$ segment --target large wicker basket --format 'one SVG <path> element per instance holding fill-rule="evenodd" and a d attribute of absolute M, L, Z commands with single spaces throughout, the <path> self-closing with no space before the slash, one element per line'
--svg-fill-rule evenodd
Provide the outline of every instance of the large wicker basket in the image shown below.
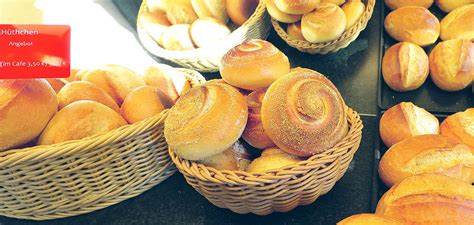
<path fill-rule="evenodd" d="M 297 40 L 288 35 L 285 30 L 278 21 L 272 19 L 272 24 L 276 32 L 286 43 L 292 47 L 297 49 L 302 52 L 313 54 L 326 54 L 331 52 L 335 52 L 339 50 L 348 46 L 352 42 L 359 36 L 360 32 L 366 28 L 368 22 L 372 16 L 376 1 L 377 0 L 362 0 L 366 6 L 365 10 L 363 14 L 357 23 L 343 33 L 338 39 L 331 41 L 323 43 L 313 43 L 303 40 Z"/>
<path fill-rule="evenodd" d="M 224 39 L 219 42 L 216 42 L 214 46 L 200 48 L 192 50 L 177 51 L 175 50 L 167 50 L 163 48 L 153 40 L 149 34 L 145 30 L 141 24 L 139 18 L 137 21 L 137 30 L 139 38 L 142 44 L 148 51 L 154 55 L 174 62 L 184 67 L 203 72 L 213 72 L 218 71 L 221 59 L 231 48 L 249 39 L 266 39 L 270 30 L 270 18 L 266 11 L 266 0 L 261 0 L 252 16 L 241 26 L 236 29 Z M 144 0 L 140 8 L 139 17 L 146 9 L 146 4 L 147 0 Z"/>
<path fill-rule="evenodd" d="M 222 208 L 227 208 L 239 214 L 252 213 L 264 216 L 275 211 L 280 212 L 287 212 L 300 205 L 312 204 L 320 195 L 326 194 L 345 173 L 361 141 L 363 125 L 359 115 L 348 107 L 348 119 L 350 130 L 344 139 L 334 147 L 323 153 L 315 155 L 304 161 L 274 171 L 262 173 L 251 173 L 240 171 L 217 170 L 198 163 L 182 159 L 175 155 L 173 151 L 168 149 L 173 161 L 188 183 L 194 187 L 197 191 L 215 205 Z"/>
<path fill-rule="evenodd" d="M 164 120 L 169 112 L 165 110 L 161 114 L 137 123 L 118 128 L 105 134 L 74 141 L 70 141 L 53 145 L 10 150 L 0 153 L 0 215 L 23 219 L 42 220 L 67 217 L 86 213 L 106 207 L 136 196 L 158 184 L 173 174 L 176 170 L 169 156 L 163 132 Z M 185 69 L 181 69 L 192 85 L 197 85 L 206 81 L 199 73 Z"/>

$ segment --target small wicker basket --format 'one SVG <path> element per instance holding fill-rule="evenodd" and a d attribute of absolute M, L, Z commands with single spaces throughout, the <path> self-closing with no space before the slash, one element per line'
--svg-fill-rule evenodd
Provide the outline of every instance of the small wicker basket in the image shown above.
<path fill-rule="evenodd" d="M 169 148 L 169 152 L 173 161 L 188 183 L 194 187 L 197 191 L 215 205 L 222 208 L 227 208 L 239 214 L 252 213 L 264 216 L 275 211 L 280 212 L 287 212 L 300 205 L 307 205 L 313 203 L 319 196 L 328 193 L 346 171 L 361 141 L 363 125 L 359 115 L 348 107 L 348 120 L 350 127 L 349 131 L 345 138 L 334 147 L 323 153 L 315 155 L 304 161 L 274 171 L 262 173 L 251 173 L 240 171 L 217 170 L 213 168 L 187 160 L 181 159 Z"/>
<path fill-rule="evenodd" d="M 331 41 L 323 43 L 313 43 L 306 41 L 301 40 L 297 40 L 288 35 L 285 30 L 278 21 L 272 19 L 272 24 L 276 32 L 286 43 L 292 47 L 297 49 L 302 52 L 313 54 L 326 54 L 331 52 L 335 52 L 339 50 L 348 46 L 352 42 L 359 36 L 360 32 L 366 28 L 368 22 L 372 16 L 376 1 L 377 0 L 363 0 L 364 4 L 366 5 L 365 10 L 359 21 L 348 30 L 343 33 L 338 39 Z"/>
<path fill-rule="evenodd" d="M 202 72 L 218 72 L 221 59 L 231 48 L 249 39 L 266 39 L 270 30 L 270 18 L 265 8 L 266 0 L 261 0 L 252 16 L 241 26 L 236 29 L 224 39 L 217 43 L 213 46 L 200 48 L 192 50 L 185 50 L 181 51 L 173 50 L 167 50 L 163 48 L 153 40 L 149 34 L 145 30 L 141 24 L 139 18 L 137 21 L 137 33 L 142 44 L 151 54 L 174 62 L 184 67 Z M 147 0 L 143 0 L 139 13 L 139 17 L 146 10 L 146 4 Z"/>
<path fill-rule="evenodd" d="M 25 219 L 42 220 L 68 217 L 86 213 L 106 207 L 136 196 L 158 184 L 173 174 L 176 170 L 169 156 L 163 132 L 164 121 L 168 113 L 167 109 L 161 114 L 131 125 L 124 126 L 102 135 L 52 145 L 10 150 L 0 153 L 0 215 L 10 217 Z M 205 82 L 204 78 L 197 72 L 185 69 L 180 69 L 194 86 Z"/>

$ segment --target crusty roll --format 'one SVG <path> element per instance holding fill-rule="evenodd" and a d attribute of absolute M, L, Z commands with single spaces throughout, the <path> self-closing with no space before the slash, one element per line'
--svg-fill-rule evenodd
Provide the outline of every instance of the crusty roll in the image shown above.
<path fill-rule="evenodd" d="M 214 18 L 220 21 L 225 24 L 227 22 L 228 18 L 226 11 L 225 4 L 226 0 L 191 0 L 192 5 L 194 10 L 199 17 L 199 18 L 210 17 Z"/>
<path fill-rule="evenodd" d="M 365 10 L 365 6 L 363 2 L 360 0 L 349 0 L 347 3 L 342 6 L 342 10 L 343 10 L 346 16 L 346 25 L 345 30 L 349 29 L 359 21 Z"/>
<path fill-rule="evenodd" d="M 225 1 L 226 5 L 226 11 L 229 17 L 233 23 L 239 26 L 240 26 L 246 22 L 251 16 L 255 11 L 259 3 L 259 0 L 227 0 Z"/>
<path fill-rule="evenodd" d="M 275 146 L 274 142 L 267 135 L 264 130 L 261 119 L 261 109 L 262 101 L 265 95 L 267 88 L 263 88 L 252 92 L 246 98 L 249 113 L 246 127 L 241 137 L 248 143 L 254 147 L 260 149 L 264 149 Z"/>
<path fill-rule="evenodd" d="M 276 7 L 281 11 L 288 14 L 298 14 L 300 15 L 308 13 L 312 11 L 317 7 L 320 2 L 320 0 L 274 0 L 275 2 Z"/>
<path fill-rule="evenodd" d="M 205 159 L 204 159 L 199 162 L 207 166 L 212 167 L 219 170 L 230 170 L 235 171 L 233 170 L 245 171 L 250 163 L 251 161 L 251 156 L 239 140 L 233 144 L 233 145 L 223 152 Z"/>
<path fill-rule="evenodd" d="M 379 129 L 381 138 L 385 145 L 389 147 L 403 140 L 413 136 L 427 134 L 439 134 L 439 122 L 436 117 L 424 109 L 417 106 L 410 102 L 403 102 L 396 105 L 387 110 L 381 117 Z"/>
<path fill-rule="evenodd" d="M 163 33 L 171 24 L 168 19 L 165 13 L 161 11 L 149 12 L 151 11 L 144 11 L 143 13 L 139 14 L 138 20 L 139 20 L 144 29 L 158 44 L 163 45 L 162 40 L 162 35 Z"/>
<path fill-rule="evenodd" d="M 339 6 L 343 5 L 346 1 L 344 0 L 320 0 L 320 3 L 331 3 Z"/>
<path fill-rule="evenodd" d="M 174 84 L 171 77 L 179 76 L 179 72 L 172 67 L 165 64 L 155 64 L 157 65 L 147 67 L 143 75 L 143 78 L 146 84 L 147 85 L 157 87 L 161 91 L 171 98 L 174 103 L 177 100 L 180 94 Z"/>
<path fill-rule="evenodd" d="M 36 138 L 46 126 L 48 122 L 56 112 L 58 107 L 58 103 L 55 92 L 45 79 L 26 79 L 4 80 L 0 79 L 0 151 L 4 150 L 24 144 Z"/>
<path fill-rule="evenodd" d="M 408 6 L 417 6 L 429 9 L 433 3 L 433 0 L 385 0 L 385 2 L 386 6 L 392 10 L 396 10 L 396 9 Z"/>
<path fill-rule="evenodd" d="M 89 71 L 82 79 L 83 81 L 87 81 L 92 83 L 103 90 L 113 98 L 120 106 L 123 100 L 130 91 L 135 88 L 141 86 L 146 85 L 142 78 L 137 75 L 136 73 L 125 67 L 116 65 L 110 65 L 106 65 L 94 70 Z"/>
<path fill-rule="evenodd" d="M 247 172 L 266 172 L 278 169 L 287 166 L 295 164 L 304 160 L 297 157 L 289 154 L 282 150 L 278 148 L 270 148 L 263 151 L 261 156 L 253 160 L 247 168 Z"/>
<path fill-rule="evenodd" d="M 264 129 L 267 134 L 278 147 L 290 154 L 298 156 L 309 156 L 317 153 L 321 153 L 337 144 L 347 134 L 348 126 L 345 103 L 336 87 L 323 75 L 315 71 L 307 69 L 298 69 L 279 79 L 272 84 L 267 91 L 262 103 L 261 116 Z"/>
<path fill-rule="evenodd" d="M 218 83 L 210 83 L 200 86 L 194 87 L 181 96 L 176 103 L 170 110 L 167 118 L 165 122 L 164 135 L 169 146 L 179 157 L 190 160 L 201 160 L 222 153 L 238 140 L 244 129 L 247 121 L 248 111 L 245 99 L 237 90 L 229 85 Z"/>
<path fill-rule="evenodd" d="M 151 86 L 143 86 L 137 88 L 133 90 L 127 95 L 122 104 L 120 110 L 121 115 L 126 119 L 128 123 L 135 123 L 144 119 L 157 115 L 163 111 L 163 110 L 171 108 L 173 105 L 173 101 L 163 92 L 159 88 Z"/>
<path fill-rule="evenodd" d="M 192 5 L 191 0 L 168 0 L 166 4 L 166 14 L 168 19 L 171 23 L 172 24 L 176 25 L 177 24 L 190 24 L 195 21 L 198 17 L 198 16 L 194 10 Z"/>
<path fill-rule="evenodd" d="M 417 6 L 405 6 L 389 13 L 385 19 L 384 24 L 385 29 L 391 37 L 398 41 L 404 41 L 413 43 L 423 47 L 435 43 L 439 36 L 440 32 L 440 24 L 438 20 L 428 9 Z"/>
<path fill-rule="evenodd" d="M 436 5 L 443 11 L 447 13 L 448 13 L 457 8 L 465 5 L 474 3 L 474 0 L 435 0 Z"/>
<path fill-rule="evenodd" d="M 287 27 L 287 31 L 288 35 L 292 37 L 294 39 L 298 40 L 302 40 L 304 41 L 305 39 L 302 33 L 301 28 L 301 22 L 299 21 L 300 22 L 289 24 Z"/>
<path fill-rule="evenodd" d="M 193 41 L 196 46 L 200 47 L 213 46 L 219 41 L 227 36 L 231 32 L 227 25 L 220 21 L 216 19 L 209 17 L 200 18 L 193 22 L 190 28 L 190 34 Z"/>
<path fill-rule="evenodd" d="M 463 112 L 459 112 L 447 117 L 440 125 L 440 134 L 452 138 L 461 143 L 463 143 L 471 147 L 474 152 L 474 108 L 469 108 Z"/>
<path fill-rule="evenodd" d="M 161 39 L 164 48 L 170 50 L 188 50 L 195 49 L 195 47 L 190 35 L 190 27 L 192 27 L 188 24 L 176 24 L 178 25 L 173 25 L 167 28 L 163 33 Z"/>
<path fill-rule="evenodd" d="M 58 93 L 68 82 L 67 80 L 60 78 L 47 78 L 46 80 L 51 86 L 56 93 Z"/>
<path fill-rule="evenodd" d="M 300 20 L 302 16 L 301 14 L 290 14 L 283 12 L 276 7 L 274 0 L 268 0 L 266 5 L 268 13 L 269 13 L 272 18 L 278 21 L 285 23 L 292 23 L 296 22 Z"/>
<path fill-rule="evenodd" d="M 255 90 L 260 88 L 267 87 L 278 78 L 288 73 L 290 69 L 288 57 L 272 44 L 264 40 L 253 39 L 236 46 L 225 54 L 221 61 L 220 70 L 221 76 L 225 81 L 233 86 L 249 90 Z"/>
<path fill-rule="evenodd" d="M 454 39 L 439 43 L 431 52 L 429 58 L 431 77 L 436 86 L 446 91 L 458 91 L 470 86 L 474 78 L 474 43 L 467 40 Z"/>
<path fill-rule="evenodd" d="M 390 217 L 399 221 L 411 224 L 424 225 L 443 224 L 470 225 L 474 224 L 474 189 L 471 185 L 460 180 L 442 175 L 432 174 L 425 174 L 407 178 L 393 187 L 383 195 L 377 206 L 376 214 Z"/>
<path fill-rule="evenodd" d="M 38 145 L 46 145 L 64 142 L 70 140 L 77 140 L 94 135 L 103 134 L 109 131 L 127 124 L 127 122 L 116 112 L 103 104 L 87 100 L 82 100 L 70 104 L 59 111 L 51 120 L 41 134 L 38 141 Z"/>
<path fill-rule="evenodd" d="M 59 110 L 70 104 L 77 101 L 84 100 L 89 100 L 104 104 L 112 109 L 117 112 L 119 112 L 119 107 L 114 99 L 103 90 L 95 85 L 89 82 L 85 81 L 75 81 L 69 83 L 65 85 L 57 95 L 59 103 Z"/>
<path fill-rule="evenodd" d="M 474 9 L 474 4 L 469 4 L 455 9 L 442 19 L 441 24 L 441 33 L 440 37 L 442 40 L 459 39 L 463 39 L 467 40 L 474 41 L 474 31 L 473 27 Z"/>
<path fill-rule="evenodd" d="M 427 55 L 423 49 L 417 45 L 407 42 L 401 42 L 394 45 L 387 49 L 383 57 L 382 66 L 382 72 L 383 78 L 388 86 L 393 90 L 401 92 L 414 90 L 420 87 L 425 82 L 429 72 L 429 60 Z"/>
<path fill-rule="evenodd" d="M 467 145 L 461 144 L 453 139 L 437 134 L 421 135 L 412 137 L 404 140 L 392 146 L 383 156 L 379 165 L 379 174 L 382 181 L 389 187 L 397 183 L 410 176 L 427 173 L 436 173 L 445 175 L 459 179 L 468 182 L 470 181 L 471 171 L 474 166 L 474 156 Z"/>
<path fill-rule="evenodd" d="M 315 10 L 302 16 L 301 27 L 302 33 L 305 39 L 310 42 L 315 43 L 321 43 L 334 40 L 340 37 L 343 33 L 346 27 L 346 17 L 343 10 L 339 6 L 329 3 L 320 3 Z"/>
<path fill-rule="evenodd" d="M 337 223 L 336 225 L 404 225 L 404 223 L 399 222 L 387 217 L 380 215 L 364 213 L 365 214 L 359 214 L 351 216 Z"/>

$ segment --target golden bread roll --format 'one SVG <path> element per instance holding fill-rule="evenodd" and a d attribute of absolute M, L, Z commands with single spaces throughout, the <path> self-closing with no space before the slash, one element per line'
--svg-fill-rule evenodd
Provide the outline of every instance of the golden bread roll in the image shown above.
<path fill-rule="evenodd" d="M 165 122 L 164 135 L 169 146 L 179 157 L 190 160 L 201 160 L 222 153 L 238 140 L 244 129 L 247 121 L 248 111 L 245 99 L 237 90 L 229 85 L 218 83 L 207 83 L 207 84 L 191 88 L 184 95 L 180 97 L 176 103 L 170 110 Z"/>
<path fill-rule="evenodd" d="M 127 122 L 116 112 L 103 104 L 87 100 L 82 100 L 80 101 L 74 102 L 61 109 L 50 121 L 39 137 L 38 144 L 41 145 L 46 145 L 64 142 L 70 140 L 77 140 L 94 135 L 103 134 L 109 131 L 127 124 Z"/>
<path fill-rule="evenodd" d="M 247 90 L 239 88 L 232 86 L 232 87 L 239 91 L 244 97 L 248 96 L 252 91 Z M 206 82 L 209 83 L 217 83 L 226 84 L 231 86 L 231 85 L 226 82 L 222 79 L 213 79 Z"/>
<path fill-rule="evenodd" d="M 223 152 L 205 159 L 204 159 L 199 162 L 207 166 L 212 167 L 219 170 L 231 170 L 236 171 L 234 170 L 244 171 L 246 170 L 251 161 L 251 156 L 240 142 L 241 141 L 236 141 L 233 145 Z"/>
<path fill-rule="evenodd" d="M 440 24 L 438 20 L 428 9 L 417 6 L 406 6 L 393 11 L 386 16 L 384 23 L 385 29 L 390 36 L 396 40 L 402 42 L 404 41 L 413 43 L 423 47 L 430 45 L 436 42 L 440 34 Z"/>
<path fill-rule="evenodd" d="M 77 101 L 84 100 L 89 100 L 104 104 L 104 105 L 109 107 L 115 111 L 119 113 L 119 107 L 113 98 L 107 94 L 104 90 L 89 82 L 85 81 L 75 81 L 67 84 L 62 88 L 60 92 L 58 92 L 57 96 L 59 103 L 59 110 L 70 104 Z"/>
<path fill-rule="evenodd" d="M 393 187 L 383 195 L 377 205 L 376 214 L 383 215 L 402 222 L 419 225 L 431 225 L 435 224 L 458 225 L 470 225 L 474 224 L 474 187 L 470 184 L 464 182 L 460 180 L 442 175 L 432 174 L 424 174 L 422 175 L 412 176 L 407 178 Z"/>
<path fill-rule="evenodd" d="M 71 82 L 76 80 L 75 79 L 76 74 L 82 69 L 75 68 L 71 68 L 70 72 L 70 76 L 68 78 L 64 78 L 67 82 Z"/>
<path fill-rule="evenodd" d="M 283 12 L 277 8 L 274 2 L 276 0 L 268 0 L 266 5 L 268 13 L 269 13 L 272 18 L 278 21 L 285 23 L 292 23 L 296 22 L 300 20 L 302 16 L 301 14 L 290 14 Z"/>
<path fill-rule="evenodd" d="M 436 173 L 445 175 L 459 179 L 468 182 L 470 181 L 472 167 L 474 167 L 474 156 L 470 149 L 467 145 L 461 144 L 453 139 L 440 135 L 434 134 L 429 135 L 421 135 L 412 137 L 404 140 L 392 146 L 383 156 L 379 165 L 379 174 L 382 181 L 389 187 L 397 183 L 410 176 L 428 173 Z"/>
<path fill-rule="evenodd" d="M 265 95 L 267 88 L 263 88 L 252 92 L 246 97 L 247 104 L 249 113 L 246 127 L 242 135 L 243 139 L 252 146 L 259 149 L 264 149 L 275 146 L 273 142 L 264 131 L 261 119 L 261 109 L 262 101 Z"/>
<path fill-rule="evenodd" d="M 162 35 L 163 33 L 171 24 L 167 18 L 165 13 L 160 11 L 151 12 L 149 11 L 144 11 L 143 13 L 139 15 L 138 19 L 143 27 L 143 28 L 158 44 L 163 45 L 162 40 Z"/>
<path fill-rule="evenodd" d="M 473 4 L 474 2 L 474 0 L 435 0 L 436 5 L 443 11 L 447 13 L 448 13 L 457 8 L 468 4 Z"/>
<path fill-rule="evenodd" d="M 228 18 L 226 11 L 225 4 L 226 0 L 191 0 L 192 5 L 194 10 L 198 16 L 199 18 L 210 17 L 214 18 L 220 21 L 225 24 L 227 22 Z"/>
<path fill-rule="evenodd" d="M 414 90 L 420 87 L 425 82 L 429 72 L 429 60 L 427 55 L 423 49 L 417 45 L 407 42 L 401 42 L 392 46 L 388 49 L 386 51 L 382 61 L 382 72 L 383 78 L 387 85 L 393 90 L 401 92 Z"/>
<path fill-rule="evenodd" d="M 277 146 L 286 152 L 298 156 L 309 156 L 317 153 L 321 153 L 337 144 L 347 134 L 348 126 L 345 103 L 336 87 L 323 75 L 315 71 L 307 69 L 300 69 L 294 71 L 283 77 L 275 81 L 268 89 L 262 102 L 261 117 L 264 129 L 266 133 Z"/>
<path fill-rule="evenodd" d="M 336 225 L 403 225 L 405 224 L 383 216 L 374 214 L 363 213 L 365 214 L 359 214 L 351 216 L 337 223 Z"/>
<path fill-rule="evenodd" d="M 471 41 L 474 41 L 474 24 L 473 20 L 474 16 L 474 4 L 469 4 L 455 9 L 442 19 L 441 24 L 441 33 L 440 37 L 442 40 L 459 39 L 463 39 Z"/>
<path fill-rule="evenodd" d="M 292 38 L 296 40 L 300 40 L 304 41 L 305 39 L 302 33 L 301 28 L 301 22 L 296 22 L 298 23 L 293 23 L 288 25 L 287 27 L 287 31 L 288 35 L 292 37 Z"/>
<path fill-rule="evenodd" d="M 173 105 L 173 101 L 163 92 L 159 88 L 151 86 L 143 86 L 135 89 L 130 92 L 126 97 L 120 109 L 121 115 L 126 119 L 128 123 L 132 124 L 150 117 L 160 114 L 163 110 L 171 108 Z"/>
<path fill-rule="evenodd" d="M 295 164 L 299 162 L 303 161 L 303 159 L 297 157 L 289 154 L 282 150 L 277 148 L 270 148 L 263 151 L 261 156 L 253 160 L 247 168 L 247 172 L 266 172 L 278 169 L 287 166 Z"/>
<path fill-rule="evenodd" d="M 102 66 L 97 69 L 89 71 L 82 79 L 83 81 L 87 81 L 95 85 L 103 90 L 114 99 L 120 106 L 123 100 L 130 91 L 137 87 L 145 85 L 145 83 L 142 78 L 137 75 L 136 73 L 125 67 L 116 65 L 110 65 L 112 64 Z"/>
<path fill-rule="evenodd" d="M 342 10 L 343 10 L 346 16 L 346 26 L 345 30 L 349 29 L 353 26 L 359 21 L 365 10 L 365 6 L 363 2 L 360 0 L 349 0 L 347 3 L 342 6 Z"/>
<path fill-rule="evenodd" d="M 38 136 L 56 112 L 58 107 L 58 103 L 55 92 L 45 79 L 20 79 L 0 80 L 0 151 L 28 143 Z"/>
<path fill-rule="evenodd" d="M 251 16 L 255 11 L 260 1 L 261 0 L 227 0 L 225 1 L 226 7 L 226 11 L 229 17 L 233 23 L 239 26 L 240 26 L 246 22 Z"/>
<path fill-rule="evenodd" d="M 169 27 L 163 33 L 161 39 L 164 48 L 170 50 L 188 50 L 195 49 L 194 44 L 191 38 L 190 33 L 190 27 L 192 27 L 188 24 L 179 24 L 177 25 L 173 25 Z"/>
<path fill-rule="evenodd" d="M 267 87 L 278 78 L 288 73 L 290 69 L 288 57 L 272 44 L 264 40 L 253 39 L 236 46 L 224 55 L 221 61 L 220 72 L 223 79 L 228 83 L 236 87 L 248 90 L 256 90 L 260 88 Z"/>
<path fill-rule="evenodd" d="M 218 42 L 224 38 L 231 33 L 231 32 L 227 25 L 220 21 L 211 17 L 204 17 L 200 18 L 193 22 L 190 28 L 190 34 L 193 41 L 195 45 L 199 47 L 214 46 Z"/>
<path fill-rule="evenodd" d="M 75 75 L 74 79 L 71 81 L 69 82 L 76 81 L 81 81 L 85 75 L 89 73 L 91 71 L 88 69 L 82 69 L 78 71 Z"/>
<path fill-rule="evenodd" d="M 166 15 L 168 19 L 173 25 L 180 24 L 190 24 L 195 21 L 198 17 L 198 16 L 194 10 L 192 5 L 191 0 L 168 0 L 166 6 Z"/>
<path fill-rule="evenodd" d="M 343 5 L 346 1 L 344 0 L 320 0 L 320 3 L 331 3 L 339 6 Z"/>
<path fill-rule="evenodd" d="M 474 78 L 474 43 L 467 40 L 454 39 L 439 43 L 431 52 L 429 57 L 431 77 L 436 86 L 446 91 L 458 91 L 470 86 Z"/>
<path fill-rule="evenodd" d="M 392 10 L 396 10 L 396 9 L 408 6 L 417 6 L 429 9 L 433 3 L 433 0 L 385 0 L 385 5 Z"/>
<path fill-rule="evenodd" d="M 414 136 L 426 134 L 439 134 L 439 122 L 436 117 L 424 109 L 417 106 L 410 102 L 403 102 L 390 108 L 381 116 L 379 129 L 381 138 L 385 145 L 389 147 L 403 140 Z"/>
<path fill-rule="evenodd" d="M 157 65 L 147 67 L 144 73 L 143 78 L 146 84 L 146 85 L 153 86 L 158 88 L 169 97 L 170 97 L 173 102 L 177 100 L 180 95 L 171 77 L 175 76 L 179 76 L 179 72 L 172 67 L 165 64 L 155 64 Z"/>
<path fill-rule="evenodd" d="M 447 117 L 440 125 L 440 134 L 452 138 L 461 143 L 463 143 L 469 146 L 474 150 L 474 108 L 469 108 L 462 112 L 459 112 Z"/>
<path fill-rule="evenodd" d="M 281 11 L 288 14 L 298 14 L 300 15 L 308 13 L 312 11 L 319 5 L 320 1 L 321 0 L 274 0 L 276 7 Z"/>
<path fill-rule="evenodd" d="M 68 81 L 62 78 L 47 78 L 46 80 L 50 85 L 57 94 L 68 82 Z"/>
<path fill-rule="evenodd" d="M 302 16 L 301 27 L 302 33 L 305 39 L 310 42 L 315 43 L 321 43 L 334 40 L 340 37 L 343 33 L 346 27 L 346 17 L 343 10 L 339 6 L 329 3 L 320 3 L 315 10 Z"/>

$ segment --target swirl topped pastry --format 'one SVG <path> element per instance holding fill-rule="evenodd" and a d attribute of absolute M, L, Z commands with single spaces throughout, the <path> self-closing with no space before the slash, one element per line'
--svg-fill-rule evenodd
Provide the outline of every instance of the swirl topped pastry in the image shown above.
<path fill-rule="evenodd" d="M 174 106 L 170 109 L 169 114 L 165 122 L 164 135 L 169 146 L 179 157 L 190 160 L 201 160 L 218 154 L 223 152 L 239 139 L 245 127 L 247 121 L 248 111 L 245 99 L 239 91 L 227 84 L 215 83 L 209 83 L 204 85 L 195 87 L 189 90 L 182 96 L 178 100 Z"/>
<path fill-rule="evenodd" d="M 348 126 L 344 100 L 335 86 L 324 75 L 312 70 L 299 68 L 294 70 L 290 73 L 274 82 L 267 91 L 263 100 L 262 105 L 261 113 L 264 130 L 277 146 L 289 153 L 298 156 L 309 156 L 314 154 L 323 152 L 338 143 L 344 136 L 347 132 Z"/>

